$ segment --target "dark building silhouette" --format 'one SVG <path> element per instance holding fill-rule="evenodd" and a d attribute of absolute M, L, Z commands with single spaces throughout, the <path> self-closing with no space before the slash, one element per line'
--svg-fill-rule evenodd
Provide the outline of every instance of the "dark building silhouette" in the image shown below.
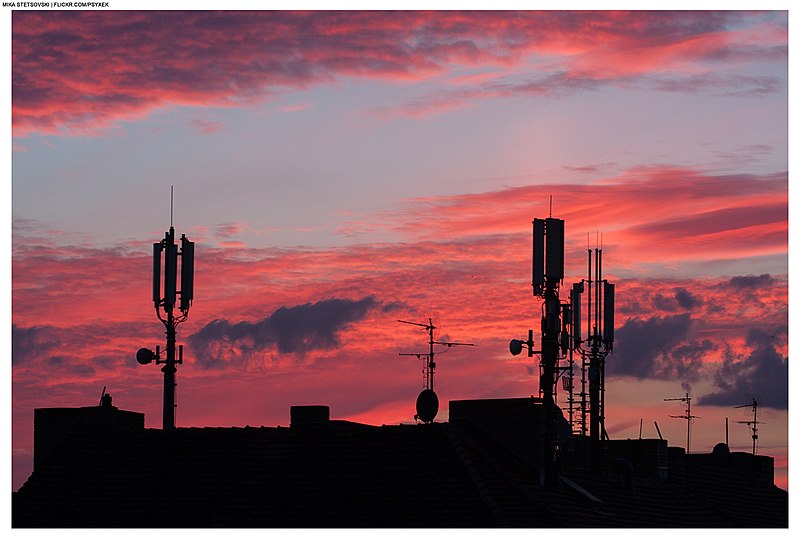
<path fill-rule="evenodd" d="M 35 467 L 31 476 L 13 496 L 12 527 L 643 527 L 788 527 L 788 493 L 774 485 L 772 458 L 728 451 L 723 443 L 711 453 L 689 455 L 659 439 L 605 441 L 601 461 L 588 462 L 581 438 L 556 436 L 560 449 L 556 483 L 545 483 L 544 404 L 537 398 L 450 401 L 450 420 L 444 423 L 373 426 L 331 419 L 328 406 L 292 406 L 290 427 L 144 429 L 143 415 L 117 409 L 108 402 L 100 407 L 35 410 Z"/>

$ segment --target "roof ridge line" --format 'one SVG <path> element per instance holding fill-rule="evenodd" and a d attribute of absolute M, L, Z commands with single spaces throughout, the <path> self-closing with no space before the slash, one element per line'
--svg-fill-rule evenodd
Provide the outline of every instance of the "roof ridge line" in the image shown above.
<path fill-rule="evenodd" d="M 504 526 L 508 526 L 508 520 L 492 495 L 490 490 L 480 475 L 478 470 L 470 458 L 464 443 L 456 434 L 461 429 L 451 424 L 447 435 L 451 445 L 476 488 L 481 499 L 491 512 L 498 524 Z"/>

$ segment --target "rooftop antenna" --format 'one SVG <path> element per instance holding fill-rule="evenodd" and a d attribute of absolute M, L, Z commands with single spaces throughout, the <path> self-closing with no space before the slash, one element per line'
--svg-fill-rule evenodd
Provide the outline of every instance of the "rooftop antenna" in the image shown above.
<path fill-rule="evenodd" d="M 160 346 L 156 346 L 155 352 L 147 348 L 140 348 L 136 354 L 137 363 L 144 365 L 153 362 L 157 365 L 164 364 L 163 423 L 163 430 L 175 430 L 175 381 L 176 365 L 183 363 L 183 345 L 176 347 L 176 326 L 186 320 L 193 299 L 194 255 L 194 243 L 183 234 L 180 239 L 181 247 L 179 252 L 175 239 L 175 233 L 172 224 L 173 188 L 171 185 L 170 198 L 170 227 L 164 238 L 159 242 L 153 243 L 153 289 L 152 298 L 157 317 L 166 328 L 166 353 L 163 359 Z M 179 258 L 180 260 L 180 291 L 177 287 Z M 180 302 L 176 301 L 180 294 Z"/>
<path fill-rule="evenodd" d="M 592 441 L 605 440 L 605 359 L 613 351 L 614 331 L 615 285 L 603 279 L 602 246 L 601 234 L 597 231 L 594 251 L 589 246 L 590 236 L 587 231 L 588 277 L 574 284 L 570 294 L 572 349 L 581 355 L 581 391 L 577 394 L 580 399 L 578 407 L 570 404 L 570 409 L 579 412 L 579 433 L 585 436 L 587 432 L 587 417 L 589 422 L 588 434 Z M 581 296 L 586 293 L 585 315 L 587 320 L 584 327 L 582 320 L 584 313 Z"/>
<path fill-rule="evenodd" d="M 753 420 L 749 421 L 736 421 L 740 424 L 745 424 L 751 429 L 751 433 L 753 444 L 753 455 L 756 456 L 758 433 L 758 424 L 762 424 L 765 422 L 759 422 L 757 419 L 757 412 L 758 402 L 756 398 L 752 398 L 752 402 L 748 404 L 735 407 L 738 408 L 752 407 L 753 415 Z"/>
<path fill-rule="evenodd" d="M 692 420 L 701 418 L 697 416 L 691 415 L 691 398 L 688 392 L 686 392 L 683 398 L 668 398 L 663 401 L 679 401 L 686 404 L 685 415 L 670 415 L 671 418 L 681 418 L 687 420 L 687 438 L 686 455 L 688 456 L 690 452 L 690 429 Z"/>
<path fill-rule="evenodd" d="M 564 279 L 564 220 L 552 218 L 552 195 L 550 195 L 550 218 L 533 220 L 532 249 L 532 279 L 533 295 L 542 300 L 541 337 L 541 350 L 533 351 L 533 330 L 528 330 L 528 340 L 512 339 L 509 344 L 509 351 L 516 357 L 526 345 L 529 358 L 535 353 L 540 355 L 539 395 L 545 407 L 545 426 L 544 435 L 545 457 L 554 458 L 556 454 L 556 417 L 552 414 L 555 409 L 556 385 L 560 376 L 563 388 L 568 394 L 569 423 L 575 433 L 585 436 L 587 432 L 586 416 L 590 413 L 590 435 L 594 441 L 608 440 L 604 425 L 604 360 L 613 349 L 614 329 L 614 285 L 602 277 L 602 251 L 598 245 L 595 249 L 596 261 L 592 264 L 592 250 L 589 249 L 589 278 L 573 284 L 567 301 L 562 301 L 558 295 Z M 575 352 L 581 355 L 581 368 L 579 402 L 575 398 Z M 554 482 L 556 477 L 555 459 L 545 466 L 545 480 Z M 582 328 L 583 309 L 581 304 L 583 292 L 589 292 L 586 304 L 588 321 L 585 333 Z M 576 412 L 580 414 L 580 429 L 576 429 L 574 417 Z M 594 456 L 601 451 L 599 446 L 592 445 Z M 591 238 L 587 231 L 587 249 Z"/>
<path fill-rule="evenodd" d="M 556 481 L 556 438 L 555 395 L 560 372 L 563 368 L 559 366 L 559 359 L 564 359 L 570 347 L 567 324 L 570 320 L 561 321 L 562 315 L 568 313 L 567 306 L 560 302 L 558 292 L 564 277 L 564 221 L 551 216 L 545 219 L 533 219 L 532 224 L 532 279 L 533 295 L 542 300 L 541 337 L 541 350 L 533 352 L 533 332 L 529 329 L 527 341 L 515 339 L 509 342 L 509 351 L 515 356 L 522 352 L 522 346 L 527 346 L 529 358 L 535 353 L 540 354 L 539 395 L 542 401 L 545 416 L 544 433 L 544 457 L 546 457 L 544 480 L 547 485 Z M 569 387 L 572 382 L 571 367 L 568 367 L 570 373 L 565 381 Z M 550 213 L 552 216 L 552 196 L 550 196 Z"/>
<path fill-rule="evenodd" d="M 434 341 L 433 332 L 436 329 L 430 317 L 427 324 L 420 323 L 403 320 L 398 320 L 398 322 L 416 326 L 424 328 L 427 332 L 429 337 L 429 353 L 400 353 L 401 356 L 415 356 L 419 359 L 424 356 L 425 358 L 425 365 L 423 368 L 424 382 L 424 388 L 418 396 L 416 403 L 416 408 L 417 412 L 414 416 L 415 420 L 421 420 L 425 423 L 431 423 L 438 412 L 439 403 L 438 397 L 434 391 L 434 376 L 436 365 L 434 358 L 436 354 L 434 351 L 434 345 L 446 345 L 448 349 L 454 346 L 476 346 L 472 343 L 449 342 L 441 341 Z"/>

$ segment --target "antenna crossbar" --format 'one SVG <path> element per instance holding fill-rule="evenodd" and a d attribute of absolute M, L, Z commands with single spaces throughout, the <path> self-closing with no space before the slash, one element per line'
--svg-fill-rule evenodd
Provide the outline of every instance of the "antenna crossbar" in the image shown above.
<path fill-rule="evenodd" d="M 687 437 L 686 454 L 688 455 L 690 451 L 690 433 L 691 423 L 693 419 L 698 419 L 699 417 L 691 414 L 691 398 L 687 391 L 683 397 L 675 398 L 667 398 L 663 401 L 679 401 L 686 404 L 686 410 L 684 415 L 670 415 L 671 418 L 679 418 L 687 420 Z"/>
<path fill-rule="evenodd" d="M 751 407 L 753 411 L 753 420 L 749 421 L 736 421 L 737 423 L 742 424 L 746 424 L 751 430 L 751 435 L 753 442 L 753 455 L 756 455 L 757 444 L 758 434 L 758 424 L 763 424 L 763 422 L 758 421 L 757 417 L 757 413 L 758 401 L 754 397 L 751 403 L 735 407 L 738 409 L 739 408 Z"/>

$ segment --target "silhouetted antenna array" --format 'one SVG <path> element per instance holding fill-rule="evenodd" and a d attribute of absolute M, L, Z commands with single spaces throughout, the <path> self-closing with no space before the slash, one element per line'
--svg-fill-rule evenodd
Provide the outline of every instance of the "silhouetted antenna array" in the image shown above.
<path fill-rule="evenodd" d="M 541 355 L 539 394 L 545 401 L 554 403 L 559 376 L 563 388 L 568 394 L 568 413 L 573 432 L 584 436 L 588 433 L 593 440 L 606 439 L 604 407 L 605 377 L 605 358 L 613 350 L 614 332 L 614 284 L 602 278 L 602 250 L 601 246 L 588 250 L 588 277 L 572 285 L 567 303 L 559 300 L 559 289 L 564 277 L 564 220 L 550 218 L 533 220 L 532 283 L 534 296 L 544 299 L 542 313 L 542 350 L 534 351 L 533 331 L 529 330 L 527 340 L 514 339 L 510 341 L 509 350 L 514 355 L 519 355 L 526 346 L 529 358 L 535 353 Z M 580 392 L 576 393 L 574 353 L 580 354 Z M 582 294 L 587 295 L 583 309 Z"/>
<path fill-rule="evenodd" d="M 579 418 L 580 434 L 585 435 L 587 430 L 587 416 L 589 420 L 589 435 L 592 440 L 605 439 L 605 358 L 613 351 L 614 331 L 615 285 L 603 279 L 602 260 L 603 248 L 599 246 L 594 249 L 588 248 L 588 277 L 575 284 L 570 291 L 571 328 L 574 351 L 581 355 L 581 389 L 577 403 L 571 394 L 569 407 L 571 420 L 574 412 L 578 412 Z M 582 317 L 582 294 L 586 294 L 586 327 L 584 332 Z"/>
<path fill-rule="evenodd" d="M 194 243 L 183 234 L 180 239 L 180 251 L 175 240 L 175 233 L 172 224 L 172 187 L 170 201 L 170 228 L 161 241 L 153 244 L 153 277 L 152 298 L 158 319 L 164 324 L 166 331 L 166 352 L 163 358 L 160 346 L 156 346 L 155 352 L 147 348 L 140 348 L 136 355 L 138 363 L 144 365 L 153 362 L 157 365 L 164 364 L 162 371 L 164 375 L 163 421 L 163 429 L 175 429 L 175 382 L 176 364 L 183 364 L 183 345 L 179 346 L 176 353 L 176 326 L 186 320 L 193 300 L 194 264 Z M 178 276 L 180 272 L 180 290 L 178 290 Z"/>
<path fill-rule="evenodd" d="M 417 412 L 414 416 L 415 420 L 419 419 L 426 423 L 431 423 L 434 419 L 438 411 L 439 404 L 438 397 L 434 391 L 434 377 L 436 365 L 434 358 L 436 354 L 434 351 L 434 345 L 442 345 L 450 348 L 454 346 L 476 346 L 471 343 L 450 342 L 442 341 L 435 341 L 433 335 L 433 331 L 438 328 L 434 327 L 431 317 L 426 324 L 402 320 L 398 320 L 398 322 L 416 326 L 424 328 L 427 332 L 429 337 L 429 349 L 428 353 L 400 353 L 401 356 L 415 356 L 419 359 L 425 356 L 425 364 L 423 368 L 424 383 L 424 387 L 418 396 L 416 403 L 416 408 Z"/>
<path fill-rule="evenodd" d="M 750 421 L 736 421 L 740 424 L 746 424 L 751 430 L 753 456 L 756 455 L 758 434 L 758 425 L 765 422 L 759 422 L 757 418 L 757 412 L 758 402 L 756 398 L 753 398 L 751 403 L 735 407 L 738 408 L 752 407 L 753 419 Z"/>
<path fill-rule="evenodd" d="M 595 441 L 608 438 L 604 424 L 604 358 L 613 350 L 614 330 L 614 285 L 602 278 L 602 249 L 599 244 L 594 250 L 589 249 L 589 278 L 573 284 L 566 302 L 560 301 L 559 290 L 564 280 L 564 220 L 552 218 L 552 197 L 550 197 L 550 217 L 532 220 L 532 294 L 542 300 L 541 337 L 541 350 L 534 351 L 533 331 L 529 329 L 527 340 L 511 339 L 508 350 L 516 357 L 526 346 L 528 357 L 540 354 L 539 394 L 545 406 L 545 454 L 549 457 L 556 457 L 556 417 L 552 414 L 556 408 L 557 383 L 561 382 L 561 386 L 568 394 L 568 412 L 573 434 L 586 436 L 588 418 L 590 438 Z M 581 356 L 580 392 L 576 394 L 575 353 Z M 555 478 L 555 463 L 547 464 L 546 478 Z M 586 292 L 586 331 L 584 332 L 582 297 Z"/>
<path fill-rule="evenodd" d="M 564 221 L 551 216 L 545 219 L 533 219 L 532 224 L 532 281 L 533 295 L 543 300 L 541 326 L 541 350 L 534 351 L 533 331 L 529 329 L 527 341 L 512 339 L 509 344 L 509 349 L 513 356 L 521 353 L 522 347 L 526 345 L 529 358 L 535 353 L 540 354 L 539 395 L 543 403 L 545 420 L 544 427 L 544 452 L 547 459 L 545 466 L 545 479 L 548 484 L 554 482 L 556 474 L 555 458 L 556 444 L 555 390 L 560 372 L 565 368 L 559 366 L 559 359 L 564 359 L 570 350 L 569 335 L 566 328 L 567 321 L 561 320 L 565 310 L 559 299 L 559 288 L 564 276 Z M 571 368 L 565 367 L 569 373 L 567 379 L 570 388 L 572 380 Z M 552 215 L 552 197 L 550 214 Z"/>
<path fill-rule="evenodd" d="M 671 418 L 681 418 L 687 420 L 687 439 L 686 454 L 690 454 L 690 431 L 692 420 L 701 418 L 691 414 L 691 398 L 688 392 L 686 392 L 683 398 L 668 398 L 663 401 L 679 401 L 686 404 L 685 414 L 681 415 L 670 415 Z"/>

